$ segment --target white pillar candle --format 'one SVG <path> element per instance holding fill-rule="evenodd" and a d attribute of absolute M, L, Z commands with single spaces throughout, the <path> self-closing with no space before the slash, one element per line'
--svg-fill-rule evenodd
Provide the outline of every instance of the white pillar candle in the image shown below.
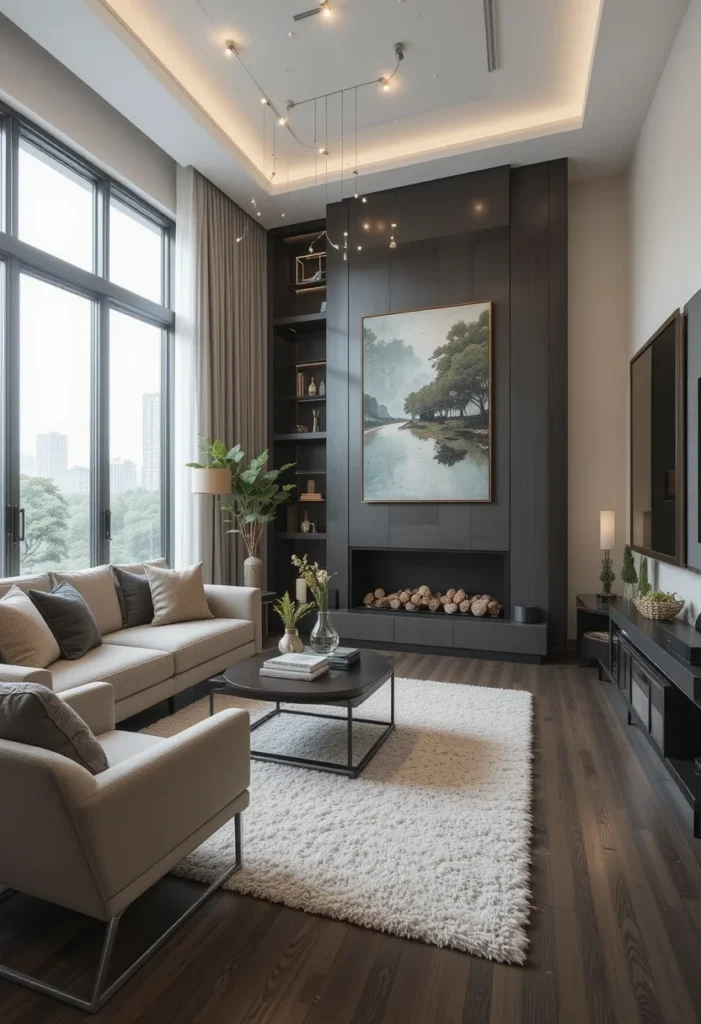
<path fill-rule="evenodd" d="M 615 544 L 615 511 L 611 510 L 600 511 L 600 550 L 610 550 L 614 548 Z"/>
<path fill-rule="evenodd" d="M 296 583 L 296 600 L 302 604 L 307 602 L 307 586 L 305 580 L 301 578 L 297 578 Z"/>

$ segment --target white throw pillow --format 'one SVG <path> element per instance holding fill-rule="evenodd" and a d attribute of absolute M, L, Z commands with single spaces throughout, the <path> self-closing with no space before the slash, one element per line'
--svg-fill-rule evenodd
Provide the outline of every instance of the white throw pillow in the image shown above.
<path fill-rule="evenodd" d="M 29 597 L 14 585 L 0 601 L 0 654 L 6 664 L 44 669 L 60 657 L 60 648 L 51 630 Z"/>
<path fill-rule="evenodd" d="M 181 570 L 163 568 L 144 563 L 144 571 L 149 583 L 154 609 L 154 617 L 151 625 L 155 626 L 188 621 L 215 618 L 208 605 L 204 587 L 201 562 Z"/>

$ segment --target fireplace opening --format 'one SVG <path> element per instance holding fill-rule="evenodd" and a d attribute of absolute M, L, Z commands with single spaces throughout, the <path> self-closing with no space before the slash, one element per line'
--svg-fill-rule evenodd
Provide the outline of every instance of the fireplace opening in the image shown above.
<path fill-rule="evenodd" d="M 508 586 L 508 554 L 504 552 L 440 551 L 398 549 L 352 548 L 350 554 L 350 607 L 378 614 L 404 610 L 404 601 L 395 609 L 381 600 L 379 607 L 375 600 L 369 607 L 363 602 L 380 589 L 387 595 L 410 593 L 424 587 L 421 597 L 426 601 L 415 601 L 417 611 L 445 613 L 446 602 L 428 608 L 435 595 L 448 596 L 452 590 L 449 612 L 460 614 L 461 610 L 451 599 L 457 594 L 463 602 L 462 591 L 467 602 L 476 595 L 490 597 L 501 607 L 497 613 L 495 604 L 476 610 L 479 614 L 508 616 L 509 601 Z M 470 612 L 467 605 L 463 604 L 462 614 Z"/>

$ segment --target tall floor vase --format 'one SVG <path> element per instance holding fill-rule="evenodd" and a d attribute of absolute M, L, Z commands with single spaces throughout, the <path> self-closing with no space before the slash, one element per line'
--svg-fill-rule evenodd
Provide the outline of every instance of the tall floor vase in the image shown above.
<path fill-rule="evenodd" d="M 244 573 L 244 586 L 262 589 L 262 560 L 256 556 L 250 555 L 244 561 L 243 565 Z"/>

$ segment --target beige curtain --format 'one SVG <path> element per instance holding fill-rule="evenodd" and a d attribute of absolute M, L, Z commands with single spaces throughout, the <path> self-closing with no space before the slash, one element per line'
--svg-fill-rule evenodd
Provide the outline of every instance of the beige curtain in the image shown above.
<path fill-rule="evenodd" d="M 265 230 L 197 171 L 193 171 L 193 214 L 194 230 L 198 400 L 197 419 L 199 435 L 223 440 L 230 446 L 240 443 L 250 459 L 266 447 L 268 438 L 267 415 L 267 239 Z M 210 509 L 200 506 L 199 527 L 200 552 L 205 564 L 205 577 L 215 583 L 242 584 L 242 563 L 247 554 L 239 537 L 226 534 L 221 515 L 215 515 L 212 498 L 201 497 L 200 501 L 210 504 Z"/>

